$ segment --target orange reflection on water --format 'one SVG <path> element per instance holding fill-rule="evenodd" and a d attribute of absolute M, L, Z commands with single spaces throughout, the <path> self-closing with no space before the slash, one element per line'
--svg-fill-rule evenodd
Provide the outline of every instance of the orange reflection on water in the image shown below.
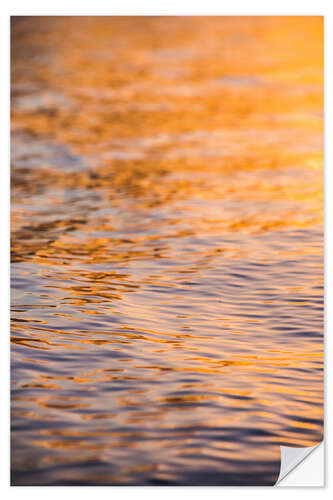
<path fill-rule="evenodd" d="M 12 470 L 13 485 L 177 484 L 182 485 L 266 485 L 275 483 L 279 472 L 280 445 L 311 446 L 323 438 L 323 175 L 323 34 L 322 17 L 25 17 L 12 20 Z"/>

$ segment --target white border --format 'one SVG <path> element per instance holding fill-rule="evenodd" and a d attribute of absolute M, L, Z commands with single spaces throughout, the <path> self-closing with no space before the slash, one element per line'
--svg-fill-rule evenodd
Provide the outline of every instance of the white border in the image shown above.
<path fill-rule="evenodd" d="M 332 69 L 333 63 L 332 49 L 333 23 L 330 9 L 332 1 L 281 0 L 277 3 L 254 0 L 213 1 L 207 0 L 195 3 L 191 0 L 171 0 L 160 2 L 149 0 L 112 2 L 99 0 L 90 2 L 59 0 L 55 3 L 30 0 L 26 2 L 14 0 L 1 5 L 0 43 L 1 55 L 1 100 L 0 104 L 1 136 L 0 200 L 1 246 L 1 294 L 0 299 L 2 326 L 1 330 L 0 369 L 1 410 L 0 415 L 0 487 L 2 491 L 1 498 L 16 498 L 21 495 L 34 500 L 48 496 L 48 500 L 56 499 L 58 495 L 67 495 L 72 498 L 90 499 L 92 495 L 98 495 L 101 499 L 113 497 L 123 499 L 135 496 L 155 500 L 156 495 L 162 500 L 171 496 L 180 498 L 189 493 L 193 499 L 201 499 L 204 494 L 214 498 L 225 496 L 232 498 L 238 497 L 242 492 L 249 500 L 261 500 L 270 495 L 278 495 L 282 493 L 284 498 L 295 500 L 295 496 L 301 495 L 304 500 L 323 495 L 327 496 L 332 488 L 330 478 L 326 476 L 326 489 L 300 488 L 296 489 L 280 488 L 240 487 L 230 488 L 210 487 L 42 487 L 9 487 L 9 374 L 8 334 L 9 302 L 9 246 L 8 242 L 9 230 L 9 43 L 9 15 L 16 15 L 252 15 L 325 15 L 325 112 L 326 171 L 325 175 L 326 197 L 325 205 L 326 221 L 325 249 L 326 255 L 325 271 L 326 291 L 325 296 L 326 336 L 325 345 L 326 367 L 326 396 L 328 386 L 329 366 L 328 351 L 330 343 L 328 338 L 331 322 L 328 309 L 330 285 L 332 278 L 328 255 L 333 255 L 332 230 L 329 226 L 329 217 L 331 213 L 333 196 L 332 176 L 330 162 L 330 145 L 328 140 L 330 128 L 329 112 L 331 101 L 328 94 L 328 89 L 333 87 Z M 326 451 L 326 472 L 330 470 L 332 464 L 328 457 L 327 448 L 330 448 L 330 429 L 326 427 L 325 431 Z M 326 398 L 326 423 L 330 412 L 329 402 Z"/>
<path fill-rule="evenodd" d="M 281 0 L 277 3 L 272 3 L 256 0 L 235 0 L 231 2 L 214 0 L 206 0 L 202 2 L 195 2 L 191 0 L 170 0 L 166 2 L 150 0 L 124 0 L 112 3 L 105 0 L 94 0 L 94 2 L 84 2 L 77 0 L 59 0 L 55 3 L 47 3 L 40 0 L 32 0 L 28 2 L 21 0 L 13 0 L 3 9 L 11 15 L 325 15 L 329 9 L 330 1 L 322 0 L 313 1 L 305 0 Z"/>

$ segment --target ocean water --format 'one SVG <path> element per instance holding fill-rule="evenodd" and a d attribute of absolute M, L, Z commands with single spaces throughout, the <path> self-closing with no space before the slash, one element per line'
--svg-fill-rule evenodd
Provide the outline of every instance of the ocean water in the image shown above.
<path fill-rule="evenodd" d="M 11 219 L 12 247 L 11 285 L 12 479 L 13 485 L 271 485 L 278 479 L 280 463 L 280 446 L 312 446 L 323 438 L 323 29 L 321 17 L 151 17 L 42 17 L 12 18 L 12 111 L 11 168 L 12 190 Z"/>

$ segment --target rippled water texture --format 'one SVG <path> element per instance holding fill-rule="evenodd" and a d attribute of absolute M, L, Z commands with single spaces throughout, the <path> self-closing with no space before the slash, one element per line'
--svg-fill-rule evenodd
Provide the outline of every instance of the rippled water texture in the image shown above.
<path fill-rule="evenodd" d="M 280 445 L 311 446 L 322 439 L 323 406 L 323 314 L 322 19 L 309 17 L 61 18 L 13 18 L 12 33 L 12 482 L 16 485 L 252 485 L 272 485 L 279 475 Z"/>

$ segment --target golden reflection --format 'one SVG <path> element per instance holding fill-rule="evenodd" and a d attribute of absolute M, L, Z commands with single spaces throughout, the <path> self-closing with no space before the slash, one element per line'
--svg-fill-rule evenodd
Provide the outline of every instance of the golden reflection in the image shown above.
<path fill-rule="evenodd" d="M 12 22 L 11 176 L 12 338 L 12 482 L 16 485 L 198 484 L 231 485 L 269 485 L 277 481 L 281 446 L 311 446 L 323 438 L 323 21 L 322 17 L 13 17 Z"/>

